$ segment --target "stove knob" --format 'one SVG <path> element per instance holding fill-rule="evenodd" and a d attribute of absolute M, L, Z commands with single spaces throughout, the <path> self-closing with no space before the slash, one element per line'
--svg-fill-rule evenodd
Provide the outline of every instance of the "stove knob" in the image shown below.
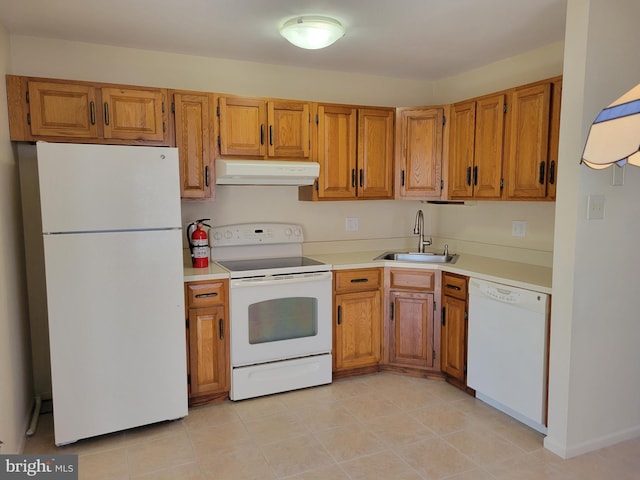
<path fill-rule="evenodd" d="M 222 238 L 222 234 L 218 231 L 216 231 L 213 235 L 213 239 L 217 241 L 221 240 Z"/>
<path fill-rule="evenodd" d="M 232 237 L 232 232 L 230 230 L 226 230 L 224 234 L 225 239 L 231 239 Z"/>
<path fill-rule="evenodd" d="M 300 237 L 302 234 L 302 232 L 300 228 L 298 227 L 296 227 L 294 231 L 294 235 L 297 237 Z"/>
<path fill-rule="evenodd" d="M 286 228 L 285 233 L 286 236 L 289 237 L 293 234 L 291 233 L 293 233 L 291 228 Z"/>

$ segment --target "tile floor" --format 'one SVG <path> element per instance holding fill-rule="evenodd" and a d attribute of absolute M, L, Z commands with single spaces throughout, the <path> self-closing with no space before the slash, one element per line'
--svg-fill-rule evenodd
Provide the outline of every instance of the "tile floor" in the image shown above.
<path fill-rule="evenodd" d="M 433 480 L 437 479 L 460 480 L 585 480 L 608 479 L 623 480 L 640 479 L 640 438 L 565 461 L 542 448 L 542 435 L 443 382 L 379 373 L 337 381 L 330 385 L 239 402 L 227 402 L 193 408 L 185 419 L 84 440 L 58 449 L 53 445 L 52 415 L 42 415 L 36 435 L 27 440 L 25 453 L 74 453 L 79 455 L 79 479 L 180 479 L 242 480 L 246 479 L 337 480 Z"/>

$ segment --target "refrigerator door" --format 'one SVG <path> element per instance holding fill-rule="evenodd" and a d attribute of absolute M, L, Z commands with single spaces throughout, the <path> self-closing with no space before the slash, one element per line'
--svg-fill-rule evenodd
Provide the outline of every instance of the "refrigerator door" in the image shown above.
<path fill-rule="evenodd" d="M 160 147 L 51 143 L 40 142 L 36 146 L 41 204 L 43 233 L 56 232 L 80 232 L 181 227 L 178 152 L 176 148 Z"/>
<path fill-rule="evenodd" d="M 61 445 L 85 438 L 187 415 L 187 388 L 181 236 L 181 230 L 116 232 L 56 235 L 44 235 L 44 246 L 51 349 L 55 443 Z"/>

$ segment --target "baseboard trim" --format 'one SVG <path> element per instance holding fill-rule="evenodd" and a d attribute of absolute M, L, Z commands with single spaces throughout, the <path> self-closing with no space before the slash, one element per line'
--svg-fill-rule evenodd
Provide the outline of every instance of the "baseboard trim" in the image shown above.
<path fill-rule="evenodd" d="M 640 425 L 627 429 L 573 445 L 565 445 L 557 441 L 549 434 L 544 440 L 544 448 L 559 456 L 564 459 L 575 457 L 587 453 L 617 444 L 624 441 L 640 437 Z"/>

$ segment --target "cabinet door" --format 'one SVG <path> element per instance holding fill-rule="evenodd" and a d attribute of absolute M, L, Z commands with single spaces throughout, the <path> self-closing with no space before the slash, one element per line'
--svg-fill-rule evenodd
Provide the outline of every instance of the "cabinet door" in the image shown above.
<path fill-rule="evenodd" d="M 426 108 L 422 109 L 401 110 L 399 122 L 400 161 L 400 189 L 399 196 L 403 198 L 440 198 L 441 194 L 443 135 L 443 108 Z"/>
<path fill-rule="evenodd" d="M 228 331 L 224 306 L 216 306 L 214 307 L 189 309 L 189 318 L 190 388 L 191 396 L 221 392 L 228 390 L 227 342 L 225 338 Z"/>
<path fill-rule="evenodd" d="M 503 154 L 505 103 L 505 94 L 500 94 L 490 97 L 481 99 L 476 102 L 476 119 L 475 132 L 474 165 L 472 174 L 474 193 L 474 197 L 486 199 L 497 199 L 501 198 Z"/>
<path fill-rule="evenodd" d="M 334 198 L 356 198 L 356 141 L 357 109 L 349 107 L 319 105 L 318 110 L 318 159 L 320 163 L 320 171 L 318 181 L 318 197 L 327 199 Z"/>
<path fill-rule="evenodd" d="M 472 101 L 453 105 L 450 122 L 451 134 L 449 160 L 449 197 L 454 198 L 471 198 L 473 194 L 473 176 L 476 118 L 475 120 L 476 103 Z"/>
<path fill-rule="evenodd" d="M 96 103 L 96 91 L 94 87 L 86 85 L 78 85 L 70 83 L 55 83 L 28 81 L 29 109 L 31 134 L 35 136 L 47 136 L 85 138 L 98 138 Z"/>
<path fill-rule="evenodd" d="M 380 290 L 359 292 L 336 295 L 336 304 L 334 337 L 335 345 L 335 370 L 354 368 L 377 365 L 380 359 L 381 327 L 381 294 Z"/>
<path fill-rule="evenodd" d="M 269 101 L 268 106 L 268 155 L 275 157 L 285 157 L 303 159 L 310 158 L 310 139 L 309 135 L 310 125 L 310 107 L 308 103 L 298 102 L 285 102 Z"/>
<path fill-rule="evenodd" d="M 428 293 L 390 292 L 390 298 L 391 304 L 389 337 L 389 359 L 390 363 L 428 369 L 433 369 L 435 365 L 434 333 L 433 322 L 434 294 Z"/>
<path fill-rule="evenodd" d="M 508 178 L 508 199 L 514 199 L 524 198 L 533 199 L 545 198 L 546 194 L 548 159 L 549 118 L 551 87 L 550 83 L 546 83 L 525 88 L 515 90 L 512 97 L 511 128 L 509 155 L 507 164 Z"/>
<path fill-rule="evenodd" d="M 181 198 L 210 198 L 212 194 L 212 172 L 213 148 L 211 127 L 213 108 L 213 96 L 205 93 L 175 92 L 173 96 L 176 147 L 179 149 L 180 168 Z"/>
<path fill-rule="evenodd" d="M 236 97 L 219 97 L 219 113 L 220 155 L 262 156 L 266 154 L 265 140 L 267 135 L 265 122 L 267 118 L 265 100 L 259 99 Z"/>
<path fill-rule="evenodd" d="M 161 144 L 168 144 L 167 138 L 165 105 L 166 99 L 166 91 L 162 89 L 139 89 L 111 88 L 102 88 L 104 139 L 136 140 L 157 142 Z"/>
<path fill-rule="evenodd" d="M 547 181 L 547 198 L 551 199 L 555 199 L 556 193 L 556 187 L 558 168 L 558 158 L 559 136 L 562 89 L 562 78 L 552 82 L 550 122 L 549 143 L 549 161 Z"/>
<path fill-rule="evenodd" d="M 358 167 L 357 178 L 357 196 L 364 198 L 393 198 L 393 162 L 394 142 L 393 138 L 394 126 L 394 111 L 387 109 L 359 109 L 358 114 L 358 148 L 357 163 Z"/>
<path fill-rule="evenodd" d="M 443 298 L 442 313 L 441 358 L 441 367 L 443 372 L 459 380 L 464 381 L 466 371 L 465 364 L 466 326 L 466 301 L 445 295 Z"/>

